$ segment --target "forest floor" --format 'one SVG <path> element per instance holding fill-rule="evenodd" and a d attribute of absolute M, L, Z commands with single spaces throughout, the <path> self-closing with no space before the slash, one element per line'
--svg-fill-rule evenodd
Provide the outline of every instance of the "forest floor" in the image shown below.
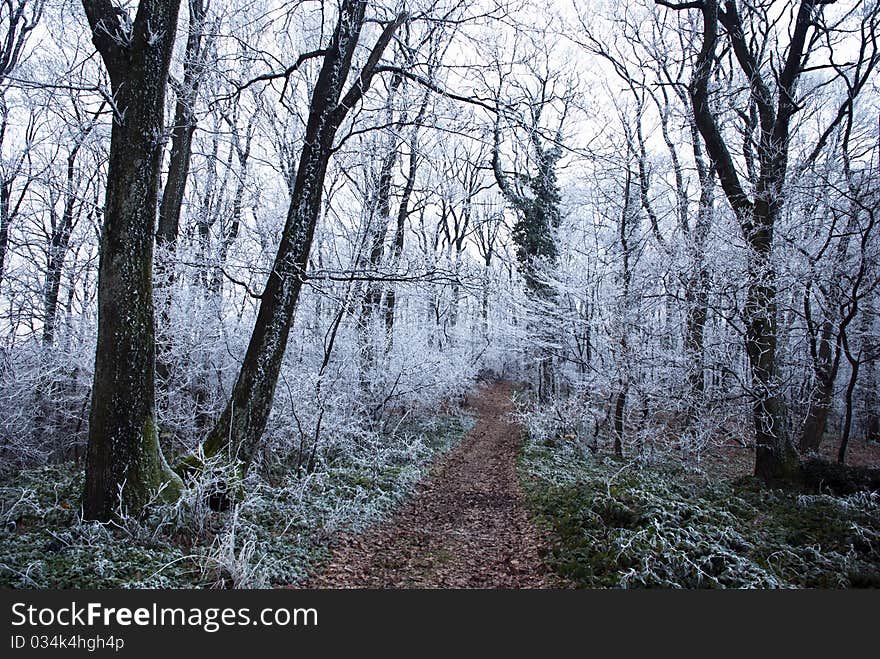
<path fill-rule="evenodd" d="M 530 588 L 559 587 L 562 583 L 545 565 L 540 557 L 546 541 L 531 521 L 519 484 L 517 462 L 522 439 L 522 430 L 505 418 L 512 408 L 510 384 L 497 383 L 479 390 L 470 403 L 478 417 L 477 424 L 459 446 L 444 456 L 413 498 L 393 518 L 359 535 L 350 534 L 341 537 L 324 569 L 303 586 L 313 588 Z"/>

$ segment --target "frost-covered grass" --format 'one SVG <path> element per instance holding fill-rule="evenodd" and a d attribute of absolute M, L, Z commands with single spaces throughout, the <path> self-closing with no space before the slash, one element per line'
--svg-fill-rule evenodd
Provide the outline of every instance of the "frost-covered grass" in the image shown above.
<path fill-rule="evenodd" d="M 454 446 L 472 425 L 470 417 L 448 415 L 408 425 L 389 435 L 377 435 L 312 473 L 301 470 L 261 477 L 268 470 L 254 470 L 245 483 L 241 500 L 225 512 L 212 512 L 205 501 L 209 483 L 193 483 L 175 505 L 155 505 L 146 519 L 126 519 L 113 525 L 84 522 L 79 518 L 79 499 L 83 482 L 83 472 L 70 463 L 24 470 L 6 479 L 0 490 L 0 586 L 19 588 L 99 588 L 260 587 L 291 583 L 303 578 L 309 568 L 326 555 L 328 540 L 336 532 L 358 530 L 386 516 L 425 474 L 436 456 Z"/>
<path fill-rule="evenodd" d="M 571 443 L 548 443 L 527 437 L 520 460 L 520 475 L 526 495 L 537 521 L 548 530 L 551 541 L 547 560 L 554 570 L 580 587 L 759 588 L 819 587 L 824 588 L 880 586 L 880 495 L 868 493 L 839 497 L 761 489 L 750 479 L 722 483 L 670 461 L 647 463 L 618 460 L 601 453 L 591 456 Z"/>

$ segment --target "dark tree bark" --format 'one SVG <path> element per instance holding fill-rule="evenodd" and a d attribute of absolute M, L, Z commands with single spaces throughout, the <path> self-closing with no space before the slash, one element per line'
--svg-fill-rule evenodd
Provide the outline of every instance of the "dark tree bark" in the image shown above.
<path fill-rule="evenodd" d="M 376 67 L 395 32 L 405 19 L 403 14 L 386 24 L 361 71 L 343 97 L 342 92 L 365 19 L 366 0 L 343 0 L 335 29 L 324 53 L 322 66 L 313 90 L 303 146 L 291 191 L 291 201 L 275 261 L 261 297 L 258 315 L 249 345 L 227 406 L 203 446 L 205 456 L 224 454 L 229 461 L 241 463 L 246 471 L 257 450 L 268 419 L 294 313 L 304 279 L 314 233 L 320 210 L 323 184 L 336 133 L 348 113 L 369 89 Z"/>
<path fill-rule="evenodd" d="M 82 204 L 77 204 L 82 194 L 77 190 L 76 173 L 76 162 L 82 146 L 96 124 L 100 113 L 104 110 L 106 103 L 101 103 L 98 109 L 86 125 L 82 126 L 68 154 L 66 168 L 63 211 L 60 218 L 56 217 L 54 207 L 51 212 L 51 231 L 47 256 L 47 267 L 43 290 L 43 333 L 42 340 L 45 345 L 50 345 L 55 341 L 56 318 L 61 278 L 65 259 L 69 250 L 71 234 L 76 225 L 78 216 L 82 209 Z"/>
<path fill-rule="evenodd" d="M 803 453 L 813 453 L 819 451 L 826 429 L 828 416 L 831 409 L 836 380 L 843 352 L 843 341 L 846 332 L 857 311 L 857 306 L 853 308 L 852 303 L 857 300 L 858 290 L 850 291 L 849 299 L 845 299 L 842 283 L 846 281 L 842 269 L 845 265 L 851 236 L 858 232 L 857 218 L 858 206 L 854 202 L 850 207 L 849 219 L 838 242 L 831 266 L 831 282 L 825 285 L 808 282 L 804 292 L 804 315 L 807 331 L 807 338 L 815 382 L 799 444 L 799 450 Z M 813 312 L 812 296 L 814 288 L 822 289 L 827 316 L 821 323 L 821 328 L 817 330 Z M 830 233 L 838 231 L 838 223 L 835 218 Z M 830 243 L 829 239 L 814 260 L 820 259 L 826 246 Z M 836 218 L 838 213 L 831 211 Z"/>
<path fill-rule="evenodd" d="M 10 226 L 16 214 L 11 211 L 11 182 L 4 180 L 0 182 L 0 286 L 2 286 L 5 267 L 5 263 L 8 250 L 9 240 Z"/>
<path fill-rule="evenodd" d="M 153 241 L 164 128 L 164 99 L 176 27 L 180 0 L 140 0 L 133 23 L 123 19 L 123 12 L 109 0 L 82 0 L 94 41 L 108 71 L 115 102 L 98 277 L 98 331 L 83 507 L 85 518 L 109 520 L 117 503 L 130 513 L 138 514 L 161 488 L 163 499 L 176 498 L 182 482 L 167 466 L 159 447 L 155 411 L 155 355 L 152 277 Z"/>
<path fill-rule="evenodd" d="M 623 457 L 623 442 L 625 426 L 625 413 L 628 388 L 625 384 L 616 394 L 615 399 L 613 419 L 614 423 L 614 452 L 617 457 Z"/>
<path fill-rule="evenodd" d="M 205 18 L 207 8 L 205 0 L 189 0 L 189 26 L 185 52 L 183 81 L 177 93 L 170 151 L 169 168 L 159 208 L 159 218 L 156 239 L 157 244 L 173 252 L 176 248 L 182 204 L 190 168 L 192 141 L 196 129 L 195 106 L 205 64 L 205 50 L 202 46 Z"/>
<path fill-rule="evenodd" d="M 783 205 L 783 188 L 787 174 L 790 122 L 797 109 L 796 90 L 815 9 L 822 0 L 802 0 L 798 6 L 787 55 L 775 77 L 776 100 L 747 38 L 735 0 L 725 0 L 723 10 L 718 0 L 675 3 L 657 0 L 658 4 L 678 9 L 700 9 L 703 21 L 702 44 L 697 57 L 689 90 L 696 124 L 717 173 L 722 188 L 739 221 L 743 235 L 749 246 L 749 281 L 744 313 L 746 326 L 745 346 L 750 365 L 753 395 L 753 417 L 756 445 L 755 475 L 767 483 L 793 480 L 799 473 L 798 455 L 789 433 L 786 404 L 781 395 L 776 353 L 777 341 L 775 272 L 771 261 L 774 227 Z M 751 101 L 757 109 L 757 128 L 759 132 L 758 160 L 754 198 L 750 199 L 743 187 L 732 156 L 710 104 L 709 82 L 716 63 L 720 24 L 725 28 L 735 60 L 750 84 Z"/>
<path fill-rule="evenodd" d="M 862 405 L 862 419 L 865 442 L 880 442 L 880 409 L 878 409 L 878 395 L 877 360 L 880 353 L 880 347 L 877 343 L 876 334 L 871 330 L 876 314 L 872 301 L 869 297 L 864 304 L 867 308 L 863 311 L 861 332 L 864 357 L 864 381 L 862 385 L 863 394 Z"/>
<path fill-rule="evenodd" d="M 548 80 L 540 80 L 542 91 L 541 99 L 532 99 L 530 139 L 537 165 L 536 174 L 517 172 L 511 177 L 503 171 L 500 158 L 500 116 L 496 118 L 492 156 L 492 169 L 497 184 L 505 200 L 513 207 L 517 217 L 512 234 L 512 240 L 516 246 L 518 266 L 526 286 L 527 295 L 541 307 L 555 298 L 556 292 L 547 282 L 545 277 L 547 269 L 555 264 L 558 255 L 555 234 L 560 222 L 560 196 L 557 183 L 556 166 L 562 154 L 558 144 L 546 145 L 541 137 L 540 117 L 546 97 Z M 542 345 L 538 351 L 538 398 L 545 403 L 554 394 L 555 384 L 553 358 Z M 548 344 L 554 340 L 544 328 L 536 328 L 536 336 L 541 343 Z"/>
<path fill-rule="evenodd" d="M 854 393 L 858 379 L 859 371 L 861 362 L 860 355 L 854 356 L 847 345 L 845 351 L 850 366 L 850 376 L 845 393 L 844 422 L 841 434 L 841 438 L 838 450 L 837 460 L 839 464 L 845 464 L 846 457 L 852 428 Z M 846 346 L 846 339 L 844 334 L 843 342 Z"/>
<path fill-rule="evenodd" d="M 614 450 L 617 457 L 622 457 L 625 428 L 626 406 L 630 383 L 629 365 L 631 346 L 627 327 L 632 313 L 631 287 L 633 274 L 630 260 L 632 251 L 631 239 L 632 235 L 631 218 L 638 222 L 636 207 L 638 203 L 632 190 L 633 182 L 633 173 L 627 164 L 623 193 L 623 202 L 620 217 L 618 221 L 618 234 L 621 253 L 621 269 L 620 273 L 621 293 L 617 315 L 620 322 L 617 328 L 619 346 L 618 371 L 619 388 L 616 393 L 614 408 Z"/>

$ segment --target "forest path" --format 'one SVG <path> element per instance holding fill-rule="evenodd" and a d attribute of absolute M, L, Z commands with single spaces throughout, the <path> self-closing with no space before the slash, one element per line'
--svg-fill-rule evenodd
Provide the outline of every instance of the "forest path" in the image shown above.
<path fill-rule="evenodd" d="M 440 459 L 431 476 L 421 484 L 419 492 L 394 517 L 360 535 L 344 537 L 322 572 L 304 585 L 313 588 L 543 588 L 559 585 L 538 556 L 543 540 L 528 518 L 517 478 L 517 455 L 521 440 L 521 430 L 504 419 L 511 409 L 510 384 L 500 383 L 481 388 L 472 398 L 471 406 L 479 415 L 476 425 L 459 446 Z"/>

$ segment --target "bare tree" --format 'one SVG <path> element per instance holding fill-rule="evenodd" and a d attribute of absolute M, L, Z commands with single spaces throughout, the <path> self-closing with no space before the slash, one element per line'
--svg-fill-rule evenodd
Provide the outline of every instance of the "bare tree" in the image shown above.
<path fill-rule="evenodd" d="M 798 83 L 805 69 L 810 45 L 817 39 L 816 14 L 823 0 L 803 0 L 797 4 L 787 51 L 772 63 L 773 73 L 767 70 L 761 37 L 750 38 L 737 1 L 699 0 L 692 2 L 671 2 L 656 0 L 658 4 L 678 10 L 698 9 L 702 16 L 702 41 L 695 62 L 689 90 L 695 120 L 724 192 L 738 220 L 749 249 L 749 282 L 744 312 L 746 327 L 745 347 L 750 362 L 756 449 L 755 475 L 768 483 L 790 480 L 797 476 L 799 469 L 798 455 L 790 436 L 786 405 L 782 394 L 777 357 L 777 289 L 772 257 L 774 228 L 783 209 L 792 120 L 798 109 Z M 745 140 L 744 159 L 750 164 L 757 157 L 754 179 L 754 193 L 750 195 L 742 180 L 716 112 L 710 88 L 710 80 L 716 68 L 722 26 L 737 65 L 749 84 L 749 101 L 757 110 L 757 146 L 755 155 L 751 138 Z"/>
<path fill-rule="evenodd" d="M 110 0 L 82 0 L 94 42 L 109 74 L 113 98 L 113 118 L 98 283 L 98 334 L 91 408 L 83 510 L 86 518 L 107 520 L 120 500 L 124 508 L 137 514 L 160 490 L 162 498 L 176 498 L 182 481 L 168 468 L 159 446 L 155 406 L 155 333 L 152 277 L 153 241 L 164 130 L 164 99 L 176 29 L 180 0 L 140 0 L 134 18 Z"/>
<path fill-rule="evenodd" d="M 512 240 L 517 249 L 517 257 L 528 295 L 541 305 L 550 303 L 555 296 L 548 277 L 558 257 L 555 234 L 561 221 L 560 194 L 557 179 L 557 166 L 563 154 L 562 143 L 562 131 L 568 108 L 568 90 L 556 89 L 565 83 L 552 74 L 539 72 L 535 67 L 531 74 L 536 88 L 525 90 L 525 116 L 518 120 L 525 130 L 535 169 L 534 173 L 518 170 L 509 174 L 502 165 L 501 145 L 503 113 L 496 116 L 491 163 L 496 182 L 506 201 L 510 204 L 517 216 L 512 233 Z M 552 359 L 545 353 L 539 360 L 539 397 L 546 401 L 555 389 Z M 545 114 L 553 113 L 554 105 L 561 105 L 558 116 L 549 120 L 557 122 L 556 129 L 547 130 L 543 122 L 547 120 Z M 545 332 L 535 335 L 539 343 L 545 343 L 552 340 Z"/>
<path fill-rule="evenodd" d="M 358 104 L 370 86 L 384 52 L 397 30 L 407 18 L 405 13 L 386 21 L 361 70 L 347 90 L 343 89 L 352 67 L 352 62 L 366 18 L 367 1 L 361 0 L 344 0 L 341 4 L 335 28 L 326 47 L 321 50 L 321 69 L 313 89 L 304 142 L 292 187 L 290 206 L 274 264 L 260 299 L 259 311 L 250 342 L 228 404 L 204 444 L 204 453 L 208 456 L 222 453 L 231 461 L 240 461 L 247 470 L 255 453 L 267 422 L 294 312 L 302 286 L 321 205 L 323 184 L 337 131 L 352 108 Z"/>

